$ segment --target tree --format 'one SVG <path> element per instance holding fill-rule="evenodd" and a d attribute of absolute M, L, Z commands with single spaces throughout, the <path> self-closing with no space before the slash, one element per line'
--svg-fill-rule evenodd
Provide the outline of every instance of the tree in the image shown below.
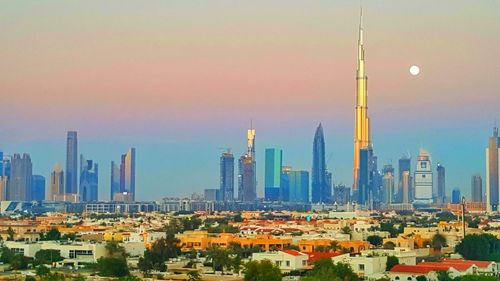
<path fill-rule="evenodd" d="M 42 249 L 35 253 L 35 260 L 41 264 L 51 264 L 54 262 L 61 261 L 64 259 L 60 254 L 60 250 L 46 249 Z"/>
<path fill-rule="evenodd" d="M 428 281 L 427 277 L 423 275 L 418 276 L 416 277 L 416 281 Z"/>
<path fill-rule="evenodd" d="M 349 234 L 350 238 L 351 237 L 352 231 L 350 227 L 348 226 L 346 226 L 342 228 L 341 231 L 343 234 Z"/>
<path fill-rule="evenodd" d="M 187 273 L 188 279 L 188 281 L 201 281 L 202 279 L 200 273 L 197 271 L 191 271 Z"/>
<path fill-rule="evenodd" d="M 335 252 L 338 250 L 339 250 L 340 247 L 338 241 L 332 240 L 330 243 L 330 249 Z"/>
<path fill-rule="evenodd" d="M 235 255 L 231 258 L 230 259 L 230 266 L 233 270 L 234 273 L 239 273 L 241 269 L 241 256 L 237 255 Z"/>
<path fill-rule="evenodd" d="M 282 275 L 280 269 L 275 265 L 268 260 L 264 260 L 262 261 L 252 261 L 248 262 L 245 266 L 245 270 L 244 281 L 282 281 Z"/>
<path fill-rule="evenodd" d="M 12 260 L 14 256 L 14 253 L 10 249 L 6 247 L 2 247 L 2 252 L 0 256 L 0 261 L 4 263 L 11 263 Z"/>
<path fill-rule="evenodd" d="M 284 247 L 285 250 L 293 250 L 300 251 L 300 249 L 298 245 L 291 244 L 289 245 Z"/>
<path fill-rule="evenodd" d="M 161 238 L 157 240 L 152 244 L 151 249 L 149 249 L 144 252 L 144 256 L 139 259 L 138 265 L 139 269 L 145 276 L 149 276 L 151 270 L 155 270 L 163 272 L 166 271 L 167 267 L 165 263 L 168 259 L 176 257 L 180 254 L 180 250 L 177 246 L 178 240 L 170 234 L 167 234 L 167 238 Z"/>
<path fill-rule="evenodd" d="M 41 265 L 36 268 L 36 275 L 40 277 L 41 277 L 50 273 L 50 269 L 47 267 L 43 265 Z"/>
<path fill-rule="evenodd" d="M 434 235 L 431 242 L 431 246 L 432 246 L 434 250 L 436 250 L 440 251 L 442 247 L 445 247 L 446 245 L 446 238 L 442 235 L 438 233 Z"/>
<path fill-rule="evenodd" d="M 388 256 L 387 258 L 386 267 L 386 271 L 390 271 L 394 266 L 399 264 L 399 261 L 397 257 L 393 256 Z"/>
<path fill-rule="evenodd" d="M 72 241 L 76 240 L 76 233 L 67 233 L 63 235 L 62 235 L 61 239 L 64 240 L 72 240 Z"/>
<path fill-rule="evenodd" d="M 61 234 L 58 229 L 54 228 L 52 228 L 46 233 L 45 233 L 44 237 L 41 237 L 41 240 L 51 241 L 52 240 L 60 240 L 61 238 Z M 42 233 L 41 235 L 43 235 Z"/>
<path fill-rule="evenodd" d="M 498 281 L 498 277 L 492 276 L 490 276 L 478 274 L 471 275 L 469 274 L 460 277 L 460 281 Z"/>
<path fill-rule="evenodd" d="M 305 280 L 329 280 L 358 281 L 359 279 L 357 275 L 353 272 L 351 268 L 348 264 L 340 263 L 334 264 L 332 260 L 328 258 L 324 258 L 316 261 L 312 270 L 309 271 L 304 279 Z"/>
<path fill-rule="evenodd" d="M 389 232 L 391 237 L 397 237 L 397 236 L 399 233 L 398 229 L 395 228 L 393 223 L 388 223 L 382 222 L 380 225 L 380 230 L 383 231 Z"/>
<path fill-rule="evenodd" d="M 99 275 L 107 277 L 120 277 L 125 276 L 129 274 L 129 272 L 126 260 L 124 257 L 101 257 L 97 263 L 97 268 Z"/>
<path fill-rule="evenodd" d="M 372 235 L 367 237 L 367 241 L 371 243 L 370 244 L 376 247 L 377 247 L 381 246 L 383 242 L 383 238 L 377 235 Z"/>
<path fill-rule="evenodd" d="M 212 263 L 212 267 L 214 271 L 219 271 L 224 272 L 224 268 L 230 266 L 228 251 L 221 249 L 213 247 L 209 249 L 208 249 L 206 253 L 206 259 Z"/>
<path fill-rule="evenodd" d="M 10 264 L 11 268 L 14 270 L 26 269 L 28 265 L 28 263 L 25 257 L 19 254 L 15 254 Z"/>
<path fill-rule="evenodd" d="M 119 245 L 120 244 L 116 241 L 110 241 L 106 243 L 105 248 L 107 253 L 109 257 L 126 257 L 126 252 L 123 246 Z"/>
<path fill-rule="evenodd" d="M 14 239 L 15 231 L 9 226 L 7 230 L 7 232 L 8 236 L 7 241 L 14 241 Z"/>
<path fill-rule="evenodd" d="M 450 275 L 448 271 L 442 270 L 438 271 L 437 272 L 437 280 L 440 281 L 453 281 L 453 279 Z"/>
<path fill-rule="evenodd" d="M 25 277 L 24 281 L 36 281 L 36 278 L 32 276 L 29 276 L 29 275 Z"/>
<path fill-rule="evenodd" d="M 455 251 L 464 257 L 464 259 L 471 260 L 483 260 L 500 261 L 500 241 L 497 237 L 490 234 L 474 234 L 472 235 L 466 235 L 464 239 L 455 247 Z"/>

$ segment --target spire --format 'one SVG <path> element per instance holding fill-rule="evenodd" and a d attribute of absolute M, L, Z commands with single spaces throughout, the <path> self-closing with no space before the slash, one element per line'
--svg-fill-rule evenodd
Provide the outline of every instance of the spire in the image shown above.
<path fill-rule="evenodd" d="M 359 45 L 363 45 L 363 10 L 361 5 L 360 10 L 360 14 L 359 31 Z"/>

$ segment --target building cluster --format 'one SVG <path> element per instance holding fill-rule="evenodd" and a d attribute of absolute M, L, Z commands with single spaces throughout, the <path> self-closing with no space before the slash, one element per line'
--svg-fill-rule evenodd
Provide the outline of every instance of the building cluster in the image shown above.
<path fill-rule="evenodd" d="M 58 268 L 96 262 L 99 258 L 107 256 L 106 243 L 114 241 L 125 249 L 130 267 L 137 266 L 137 259 L 159 239 L 167 237 L 165 229 L 174 220 L 199 220 L 200 224 L 193 229 L 179 231 L 174 235 L 181 253 L 202 253 L 213 248 L 227 250 L 237 245 L 244 249 L 253 249 L 247 260 L 269 260 L 285 273 L 312 269 L 316 260 L 328 258 L 335 263 L 348 263 L 353 271 L 365 280 L 376 280 L 383 279 L 416 281 L 418 276 L 424 275 L 430 280 L 437 280 L 438 271 L 446 270 L 453 277 L 479 273 L 499 276 L 499 263 L 491 261 L 464 260 L 455 253 L 455 248 L 465 235 L 488 233 L 500 238 L 500 225 L 498 221 L 483 220 L 481 227 L 473 228 L 462 221 L 441 221 L 431 224 L 422 224 L 407 217 L 405 226 L 397 223 L 393 226 L 400 229 L 396 234 L 384 229 L 382 224 L 388 221 L 403 221 L 403 216 L 395 212 L 379 213 L 375 216 L 364 210 L 345 212 L 269 212 L 259 211 L 207 213 L 201 212 L 185 214 L 145 212 L 131 216 L 100 216 L 85 214 L 54 213 L 27 219 L 4 217 L 0 219 L 0 235 L 4 246 L 19 254 L 33 258 L 39 250 L 57 250 L 64 260 L 55 263 Z M 234 231 L 228 232 L 212 230 L 223 220 Z M 435 218 L 435 213 L 415 212 L 414 217 L 429 220 Z M 212 267 L 203 265 L 204 261 L 202 257 L 196 267 L 201 273 L 212 272 Z M 56 228 L 61 239 L 47 240 L 44 234 Z M 445 241 L 443 247 L 436 248 L 431 242 L 436 235 L 442 236 Z M 425 261 L 431 256 L 436 254 L 449 256 L 436 261 Z M 398 264 L 388 269 L 387 264 L 389 257 L 397 258 Z M 191 259 L 181 257 L 179 269 L 186 265 Z M 239 215 L 241 220 L 226 220 Z M 371 237 L 378 237 L 380 241 L 374 243 Z"/>
<path fill-rule="evenodd" d="M 69 131 L 67 135 L 66 150 L 66 162 L 65 171 L 60 164 L 56 163 L 49 177 L 48 184 L 44 176 L 34 174 L 32 160 L 27 152 L 23 154 L 5 155 L 0 150 L 0 201 L 39 201 L 94 202 L 99 200 L 99 181 L 98 164 L 81 154 L 78 162 L 78 139 L 76 131 Z M 135 148 L 131 148 L 128 152 L 122 155 L 120 165 L 111 162 L 111 188 L 110 200 L 131 202 L 135 201 Z"/>
<path fill-rule="evenodd" d="M 392 164 L 386 164 L 379 168 L 371 137 L 370 120 L 368 113 L 368 93 L 363 32 L 361 23 L 359 29 L 357 70 L 356 75 L 357 86 L 356 97 L 354 139 L 353 186 L 332 183 L 332 172 L 327 169 L 325 158 L 325 141 L 322 123 L 317 128 L 313 137 L 312 170 L 295 169 L 283 163 L 283 151 L 278 148 L 265 148 L 263 199 L 266 202 L 282 202 L 313 203 L 342 205 L 354 203 L 368 209 L 409 210 L 415 208 L 437 207 L 452 204 L 454 209 L 458 204 L 465 204 L 465 200 L 458 187 L 447 191 L 445 166 L 440 163 L 434 164 L 430 153 L 422 148 L 414 161 L 408 153 L 399 158 L 397 170 Z M 247 132 L 247 151 L 240 158 L 238 164 L 238 174 L 234 170 L 234 157 L 230 150 L 223 152 L 220 158 L 220 189 L 205 189 L 205 200 L 229 202 L 234 201 L 251 202 L 257 200 L 256 160 L 255 155 L 255 130 L 252 125 Z M 483 183 L 480 173 L 471 176 L 471 197 L 466 202 L 474 204 L 474 209 L 498 211 L 500 188 L 498 156 L 500 145 L 497 128 L 494 129 L 494 136 L 490 138 L 486 154 L 486 193 L 483 192 Z M 237 195 L 235 191 L 235 177 L 237 177 Z"/>

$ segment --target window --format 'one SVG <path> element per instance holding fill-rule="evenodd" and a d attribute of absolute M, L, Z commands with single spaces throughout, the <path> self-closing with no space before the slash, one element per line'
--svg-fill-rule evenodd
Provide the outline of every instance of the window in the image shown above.
<path fill-rule="evenodd" d="M 93 256 L 93 251 L 91 250 L 70 250 L 69 253 L 69 257 L 72 258 L 77 258 L 79 256 Z"/>
<path fill-rule="evenodd" d="M 360 271 L 364 271 L 365 267 L 364 264 L 359 264 L 359 269 Z"/>
<path fill-rule="evenodd" d="M 286 262 L 286 266 L 289 267 L 290 265 L 290 261 L 287 260 Z"/>
<path fill-rule="evenodd" d="M 396 275 L 395 280 L 400 280 L 399 276 L 397 276 Z"/>

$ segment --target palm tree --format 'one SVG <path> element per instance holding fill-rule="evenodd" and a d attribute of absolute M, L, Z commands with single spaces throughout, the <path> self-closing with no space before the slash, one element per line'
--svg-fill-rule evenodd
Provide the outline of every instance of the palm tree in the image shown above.
<path fill-rule="evenodd" d="M 330 249 L 335 252 L 339 249 L 339 243 L 337 241 L 333 240 L 332 240 L 330 244 Z"/>
<path fill-rule="evenodd" d="M 349 234 L 349 237 L 351 237 L 352 231 L 350 227 L 348 226 L 346 226 L 342 228 L 341 231 L 343 234 Z"/>

